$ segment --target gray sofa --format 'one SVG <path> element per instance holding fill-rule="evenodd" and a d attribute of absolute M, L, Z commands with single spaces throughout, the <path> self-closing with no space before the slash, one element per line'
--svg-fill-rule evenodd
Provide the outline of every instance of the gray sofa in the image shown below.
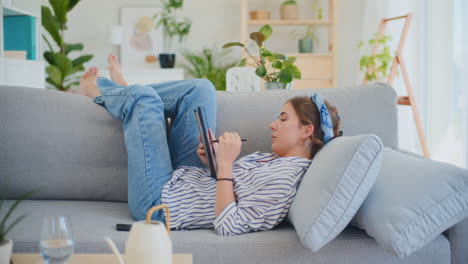
<path fill-rule="evenodd" d="M 34 188 L 39 190 L 32 199 L 21 204 L 14 215 L 28 215 L 8 236 L 14 240 L 14 252 L 38 252 L 38 244 L 43 216 L 53 214 L 70 215 L 76 246 L 75 252 L 88 253 L 111 253 L 103 239 L 106 235 L 111 237 L 122 251 L 128 233 L 115 231 L 115 223 L 133 223 L 127 208 L 126 154 L 120 121 L 114 118 L 89 98 L 75 94 L 32 88 L 0 86 L 0 186 L 4 186 L 7 177 L 11 177 L 9 199 L 15 199 L 19 194 Z M 435 239 L 425 247 L 404 259 L 399 259 L 387 252 L 362 230 L 349 226 L 336 238 L 315 254 L 302 246 L 293 227 L 285 222 L 272 230 L 231 237 L 218 236 L 213 230 L 179 231 L 171 232 L 174 253 L 193 253 L 194 263 L 416 263 L 458 264 L 468 263 L 468 220 L 464 220 Z M 371 133 L 378 135 L 386 147 L 398 149 L 396 95 L 392 88 L 383 84 L 372 85 L 346 88 L 238 93 L 218 92 L 218 122 L 217 133 L 225 131 L 236 131 L 249 140 L 243 147 L 241 156 L 256 151 L 270 151 L 270 132 L 268 125 L 276 116 L 282 104 L 293 95 L 307 95 L 318 91 L 339 108 L 344 135 Z"/>

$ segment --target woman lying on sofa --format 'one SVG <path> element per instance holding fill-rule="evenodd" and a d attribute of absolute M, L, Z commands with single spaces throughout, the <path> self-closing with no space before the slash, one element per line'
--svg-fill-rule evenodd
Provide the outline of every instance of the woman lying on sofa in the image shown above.
<path fill-rule="evenodd" d="M 169 205 L 171 216 L 171 228 L 178 230 L 204 228 L 215 228 L 219 235 L 236 235 L 254 231 L 267 230 L 271 229 L 285 218 L 296 192 L 297 188 L 313 157 L 325 144 L 338 135 L 340 121 L 336 108 L 332 106 L 318 94 L 308 97 L 294 97 L 284 104 L 277 119 L 270 124 L 272 135 L 272 153 L 256 152 L 236 160 L 241 150 L 241 137 L 236 133 L 226 132 L 220 136 L 216 151 L 216 159 L 218 166 L 218 179 L 212 178 L 208 169 L 203 144 L 199 143 L 198 129 L 193 110 L 199 106 L 205 106 L 207 120 L 211 130 L 215 132 L 216 112 L 216 92 L 210 81 L 200 79 L 164 82 L 146 86 L 140 85 L 128 85 L 121 73 L 121 65 L 113 54 L 108 57 L 111 80 L 99 76 L 97 68 L 92 67 L 83 75 L 80 81 L 81 94 L 92 98 L 94 102 L 104 107 L 116 118 L 123 121 L 123 130 L 128 158 L 128 203 L 131 214 L 137 220 L 144 219 L 149 208 L 162 203 Z M 170 117 L 172 121 L 171 135 L 167 141 L 165 117 Z M 159 211 L 153 214 L 153 219 L 164 221 L 164 211 Z"/>

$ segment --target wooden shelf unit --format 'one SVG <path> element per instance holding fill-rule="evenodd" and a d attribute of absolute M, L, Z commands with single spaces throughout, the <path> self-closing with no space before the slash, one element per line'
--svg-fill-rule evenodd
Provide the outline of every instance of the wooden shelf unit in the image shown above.
<path fill-rule="evenodd" d="M 0 85 L 22 86 L 36 88 L 45 88 L 45 69 L 43 61 L 41 60 L 42 54 L 40 53 L 41 49 L 41 1 L 21 0 L 16 0 L 12 1 L 6 0 L 2 0 L 0 7 Z M 4 19 L 11 16 L 29 16 L 35 18 L 35 38 L 31 41 L 35 41 L 36 53 L 36 58 L 31 60 L 18 59 L 6 57 L 4 43 Z"/>
<path fill-rule="evenodd" d="M 298 57 L 295 64 L 300 68 L 302 74 L 302 80 L 293 80 L 293 89 L 323 88 L 331 88 L 336 87 L 336 69 L 337 55 L 336 51 L 337 31 L 337 0 L 328 0 L 328 15 L 324 17 L 324 20 L 300 19 L 296 20 L 281 20 L 277 19 L 261 20 L 250 20 L 249 15 L 249 1 L 258 1 L 256 0 L 241 0 L 241 39 L 243 43 L 248 43 L 249 39 L 249 26 L 255 25 L 259 26 L 269 24 L 272 26 L 296 26 L 300 27 L 312 25 L 328 27 L 328 38 L 327 47 L 328 51 L 325 53 L 300 53 L 296 50 L 287 51 L 285 55 Z M 280 9 L 280 2 L 276 8 Z M 309 2 L 310 0 L 305 0 Z"/>
<path fill-rule="evenodd" d="M 247 24 L 252 25 L 262 25 L 266 24 L 275 25 L 331 25 L 332 22 L 329 20 L 248 20 Z"/>

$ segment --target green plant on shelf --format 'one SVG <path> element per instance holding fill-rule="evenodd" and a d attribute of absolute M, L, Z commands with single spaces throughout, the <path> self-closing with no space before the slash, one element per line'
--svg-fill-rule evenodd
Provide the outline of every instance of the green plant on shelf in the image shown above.
<path fill-rule="evenodd" d="M 314 25 L 308 25 L 305 31 L 301 31 L 295 30 L 291 32 L 291 35 L 295 38 L 304 39 L 308 39 L 317 40 L 317 27 Z"/>
<path fill-rule="evenodd" d="M 379 33 L 375 33 L 373 38 L 370 39 L 366 42 L 362 41 L 357 45 L 360 50 L 364 49 L 363 53 L 371 55 L 362 55 L 360 59 L 360 63 L 359 65 L 360 71 L 365 71 L 365 79 L 368 81 L 381 81 L 388 76 L 390 67 L 394 57 L 391 53 L 389 43 L 391 40 L 391 36 L 383 35 Z M 377 44 L 380 48 L 378 52 L 374 55 L 372 55 L 372 48 Z"/>
<path fill-rule="evenodd" d="M 64 35 L 67 28 L 67 15 L 76 5 L 81 0 L 49 0 L 49 3 L 53 10 L 46 6 L 42 6 L 41 10 L 42 20 L 42 25 L 49 34 L 58 48 L 54 48 L 48 39 L 44 34 L 42 35 L 47 45 L 49 50 L 44 52 L 43 56 L 49 65 L 46 69 L 47 76 L 46 81 L 56 89 L 58 90 L 65 91 L 69 90 L 73 85 L 78 85 L 79 77 L 75 74 L 85 70 L 83 64 L 92 59 L 93 55 L 82 55 L 73 59 L 70 57 L 70 53 L 77 51 L 82 51 L 84 46 L 80 43 L 66 43 L 64 39 Z"/>
<path fill-rule="evenodd" d="M 317 20 L 322 20 L 323 18 L 323 8 L 320 7 L 320 4 L 318 0 L 313 0 L 311 4 L 312 15 L 313 13 Z"/>
<path fill-rule="evenodd" d="M 186 51 L 182 52 L 182 54 L 188 62 L 188 64 L 183 64 L 182 67 L 187 70 L 188 74 L 195 78 L 204 78 L 210 80 L 213 84 L 217 90 L 226 90 L 226 74 L 227 70 L 233 67 L 238 66 L 245 66 L 245 60 L 229 60 L 228 54 L 219 52 L 213 49 L 205 48 L 200 52 L 196 52 Z"/>
<path fill-rule="evenodd" d="M 292 56 L 288 57 L 282 54 L 272 52 L 266 48 L 266 42 L 271 36 L 273 31 L 270 25 L 266 24 L 257 32 L 252 32 L 249 37 L 255 42 L 259 50 L 259 56 L 253 56 L 248 50 L 244 44 L 239 42 L 234 42 L 226 43 L 222 48 L 228 48 L 237 46 L 243 48 L 249 56 L 254 62 L 256 69 L 256 75 L 268 82 L 289 84 L 294 79 L 301 79 L 301 72 L 298 67 L 294 65 L 296 58 Z"/>
<path fill-rule="evenodd" d="M 285 0 L 284 2 L 283 0 L 282 6 L 289 5 L 296 5 L 297 3 L 297 1 L 295 0 Z"/>
<path fill-rule="evenodd" d="M 188 17 L 184 17 L 183 20 L 178 20 L 176 16 L 176 10 L 182 8 L 183 4 L 183 0 L 161 0 L 163 6 L 162 11 L 158 14 L 153 15 L 156 20 L 156 28 L 162 27 L 164 34 L 164 48 L 166 52 L 171 51 L 172 49 L 172 41 L 174 37 L 178 37 L 179 42 L 181 42 L 187 37 L 190 32 L 192 23 Z"/>

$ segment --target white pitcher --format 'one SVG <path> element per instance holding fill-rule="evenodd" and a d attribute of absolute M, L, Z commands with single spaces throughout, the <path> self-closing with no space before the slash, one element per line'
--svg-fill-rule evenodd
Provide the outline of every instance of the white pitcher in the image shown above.
<path fill-rule="evenodd" d="M 119 260 L 120 264 L 172 264 L 172 243 L 169 236 L 170 230 L 170 220 L 169 209 L 167 205 L 164 204 L 150 208 L 146 216 L 146 221 L 139 221 L 134 223 L 131 228 L 129 234 L 125 247 L 125 262 L 113 241 L 109 238 L 105 238 L 105 239 Z M 166 228 L 164 228 L 164 224 L 160 221 L 152 221 L 151 218 L 153 212 L 164 208 L 166 211 Z"/>

